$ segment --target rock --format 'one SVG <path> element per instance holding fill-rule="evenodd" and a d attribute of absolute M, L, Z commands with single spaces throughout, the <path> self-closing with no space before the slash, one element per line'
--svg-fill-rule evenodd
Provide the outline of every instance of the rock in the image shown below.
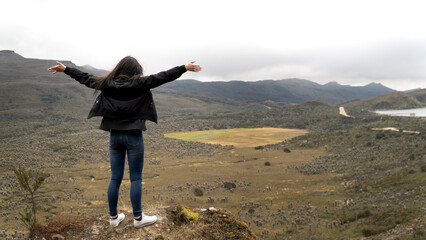
<path fill-rule="evenodd" d="M 99 227 L 95 225 L 94 224 L 91 228 L 90 232 L 92 233 L 90 234 L 97 235 L 99 234 Z"/>
<path fill-rule="evenodd" d="M 177 225 L 179 225 L 192 222 L 191 223 L 195 224 L 198 222 L 199 218 L 199 214 L 179 204 L 171 209 L 170 213 L 174 223 Z"/>
<path fill-rule="evenodd" d="M 219 210 L 213 207 L 211 207 L 207 210 L 212 211 L 214 211 L 215 212 Z"/>

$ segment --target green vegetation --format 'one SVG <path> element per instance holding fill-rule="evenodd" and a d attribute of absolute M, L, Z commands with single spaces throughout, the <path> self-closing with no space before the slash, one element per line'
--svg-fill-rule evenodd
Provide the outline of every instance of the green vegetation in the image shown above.
<path fill-rule="evenodd" d="M 363 218 L 366 218 L 372 215 L 371 211 L 369 207 L 364 207 L 364 209 L 359 210 L 348 207 L 343 207 L 340 212 L 340 214 L 339 219 L 342 224 L 353 222 Z"/>
<path fill-rule="evenodd" d="M 229 190 L 233 188 L 236 188 L 236 184 L 232 182 L 224 182 L 224 188 L 228 189 Z"/>
<path fill-rule="evenodd" d="M 175 206 L 170 210 L 170 215 L 169 215 L 172 219 L 172 220 L 176 225 L 180 225 L 190 223 L 197 224 L 199 220 L 199 214 L 195 212 L 190 209 L 179 204 Z"/>
<path fill-rule="evenodd" d="M 412 240 L 416 240 L 425 239 L 426 235 L 426 232 L 425 234 L 424 229 L 421 229 L 417 227 L 416 228 L 415 226 L 414 231 L 412 238 L 409 239 Z"/>
<path fill-rule="evenodd" d="M 267 161 L 263 164 L 266 166 L 271 166 L 271 163 L 268 161 Z"/>
<path fill-rule="evenodd" d="M 204 193 L 202 189 L 197 187 L 195 189 L 194 187 L 193 193 L 194 191 L 194 195 L 200 197 L 204 195 Z"/>
<path fill-rule="evenodd" d="M 368 225 L 362 229 L 362 234 L 365 236 L 370 236 L 378 234 L 386 231 L 393 228 L 397 225 L 407 223 L 413 216 L 409 213 L 404 211 L 404 212 L 399 209 L 389 209 L 384 212 L 378 213 L 372 215 L 372 219 L 370 220 Z"/>
<path fill-rule="evenodd" d="M 57 152 L 64 149 L 71 149 L 71 146 L 69 145 L 51 144 L 53 145 L 49 145 L 49 148 L 51 148 L 53 152 Z"/>
<path fill-rule="evenodd" d="M 73 157 L 68 157 L 70 158 L 64 158 L 63 157 L 62 162 L 69 162 L 74 163 L 78 160 L 77 159 Z"/>
<path fill-rule="evenodd" d="M 36 225 L 37 221 L 37 212 L 36 195 L 37 191 L 42 185 L 45 180 L 48 176 L 48 175 L 41 171 L 35 172 L 31 170 L 27 170 L 22 166 L 18 165 L 13 167 L 13 170 L 17 178 L 21 188 L 28 194 L 30 203 L 30 209 L 26 208 L 24 214 L 20 213 L 21 218 L 20 219 L 24 225 L 30 232 L 32 234 Z"/>
<path fill-rule="evenodd" d="M 376 139 L 380 139 L 385 137 L 386 135 L 382 132 L 380 132 L 376 134 Z"/>

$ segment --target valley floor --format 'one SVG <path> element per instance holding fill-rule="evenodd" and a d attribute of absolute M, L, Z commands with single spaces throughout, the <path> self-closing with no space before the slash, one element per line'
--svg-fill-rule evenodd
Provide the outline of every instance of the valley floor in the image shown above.
<path fill-rule="evenodd" d="M 424 172 L 425 144 L 422 128 L 417 123 L 422 119 L 399 123 L 392 120 L 349 118 L 325 115 L 322 121 L 303 118 L 306 124 L 311 124 L 311 133 L 260 147 L 246 146 L 232 147 L 166 138 L 162 135 L 172 130 L 177 132 L 203 130 L 212 125 L 206 120 L 193 120 L 185 122 L 186 127 L 173 119 L 163 122 L 160 127 L 148 126 L 150 130 L 144 133 L 146 150 L 143 178 L 143 204 L 145 209 L 154 209 L 179 204 L 192 208 L 220 208 L 247 223 L 260 239 L 343 239 L 394 235 L 406 239 L 422 239 L 424 219 L 423 215 L 426 177 Z M 82 126 L 65 123 L 55 127 L 39 128 L 23 136 L 7 137 L 0 140 L 1 165 L 0 184 L 0 235 L 20 237 L 25 230 L 19 222 L 19 213 L 28 205 L 25 194 L 20 189 L 10 166 L 20 164 L 35 170 L 41 170 L 50 174 L 39 192 L 39 203 L 38 218 L 43 222 L 56 215 L 105 217 L 108 213 L 106 191 L 109 182 L 110 172 L 108 156 L 108 133 L 100 130 L 94 130 L 97 124 L 89 122 Z M 119 210 L 127 212 L 131 210 L 129 195 L 130 182 L 127 170 L 120 191 Z M 394 126 L 412 131 L 417 130 L 420 134 L 398 132 L 376 131 L 371 128 L 381 128 Z M 317 130 L 321 128 L 335 128 L 338 126 L 344 130 Z M 371 125 L 355 127 L 366 122 Z M 287 125 L 294 124 L 290 120 Z"/>

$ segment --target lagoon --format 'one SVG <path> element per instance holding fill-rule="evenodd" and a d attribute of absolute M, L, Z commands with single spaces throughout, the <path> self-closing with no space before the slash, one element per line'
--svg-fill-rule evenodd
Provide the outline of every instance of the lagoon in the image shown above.
<path fill-rule="evenodd" d="M 417 108 L 415 109 L 410 109 L 392 110 L 385 110 L 375 111 L 375 113 L 388 115 L 393 116 L 403 116 L 426 117 L 426 108 Z"/>

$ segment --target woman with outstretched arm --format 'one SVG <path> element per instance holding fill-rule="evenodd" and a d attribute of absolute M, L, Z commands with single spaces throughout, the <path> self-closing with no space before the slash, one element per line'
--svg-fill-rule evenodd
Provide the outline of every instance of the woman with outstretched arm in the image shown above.
<path fill-rule="evenodd" d="M 111 72 L 104 76 L 94 76 L 74 68 L 68 67 L 59 62 L 48 69 L 51 73 L 63 72 L 88 87 L 94 89 L 94 94 L 100 92 L 89 114 L 88 118 L 96 116 L 103 116 L 100 128 L 110 132 L 109 150 L 111 169 L 111 178 L 107 192 L 109 205 L 110 225 L 116 227 L 126 216 L 122 213 L 118 213 L 117 206 L 120 186 L 123 178 L 126 152 L 128 161 L 131 185 L 130 192 L 135 227 L 143 227 L 157 222 L 157 216 L 148 216 L 142 213 L 141 204 L 142 174 L 144 159 L 144 144 L 142 131 L 146 130 L 145 121 L 149 120 L 157 123 L 157 114 L 150 89 L 177 79 L 187 71 L 199 72 L 202 68 L 193 61 L 185 65 L 178 66 L 166 71 L 147 76 L 143 76 L 143 68 L 135 58 L 128 56 L 120 61 Z"/>

